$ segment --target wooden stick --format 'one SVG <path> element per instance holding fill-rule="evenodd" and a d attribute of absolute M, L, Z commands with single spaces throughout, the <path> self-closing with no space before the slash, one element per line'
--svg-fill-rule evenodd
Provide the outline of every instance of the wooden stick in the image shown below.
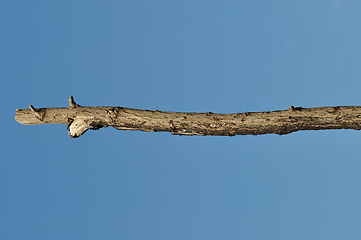
<path fill-rule="evenodd" d="M 303 130 L 342 129 L 350 129 L 361 130 L 361 106 L 344 106 L 311 108 L 291 107 L 287 110 L 260 112 L 253 112 L 226 114 L 216 114 L 211 112 L 203 113 L 175 112 L 170 112 L 143 110 L 120 107 L 86 107 L 76 104 L 72 96 L 69 99 L 70 106 L 66 108 L 36 108 L 30 105 L 30 109 L 17 109 L 15 119 L 19 123 L 27 125 L 60 123 L 68 125 L 69 133 L 70 137 L 75 138 L 80 136 L 90 129 L 96 130 L 105 127 L 111 126 L 120 130 L 138 130 L 150 132 L 165 131 L 177 135 L 210 135 L 225 136 L 246 135 L 277 134 L 281 135 Z"/>

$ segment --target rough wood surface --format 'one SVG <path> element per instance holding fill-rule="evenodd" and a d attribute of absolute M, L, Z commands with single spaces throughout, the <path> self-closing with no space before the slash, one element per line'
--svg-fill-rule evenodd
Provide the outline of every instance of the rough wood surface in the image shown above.
<path fill-rule="evenodd" d="M 90 129 L 96 130 L 105 127 L 111 126 L 120 130 L 138 130 L 150 132 L 165 131 L 177 135 L 210 135 L 227 136 L 244 135 L 277 134 L 283 135 L 297 131 L 304 130 L 341 129 L 350 129 L 361 130 L 361 106 L 345 106 L 310 108 L 296 108 L 292 106 L 287 110 L 259 112 L 253 112 L 226 114 L 218 114 L 210 112 L 202 113 L 174 112 L 169 112 L 133 109 L 122 107 L 86 107 L 76 104 L 72 96 L 69 99 L 70 106 L 66 108 L 39 108 L 37 109 L 30 105 L 30 109 L 17 109 L 15 119 L 19 123 L 27 125 L 59 123 L 68 125 L 69 133 L 71 137 L 75 138 L 80 136 Z"/>

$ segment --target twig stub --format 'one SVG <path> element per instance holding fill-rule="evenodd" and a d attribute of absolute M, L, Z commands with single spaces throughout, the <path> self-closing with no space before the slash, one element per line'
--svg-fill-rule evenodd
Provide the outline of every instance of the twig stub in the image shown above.
<path fill-rule="evenodd" d="M 69 101 L 70 108 L 75 108 L 81 106 L 75 102 L 73 96 L 70 96 Z"/>
<path fill-rule="evenodd" d="M 43 120 L 45 113 L 41 110 L 37 109 L 34 107 L 32 106 L 34 105 L 29 105 L 29 109 L 30 108 L 32 112 L 36 117 L 37 118 L 41 121 L 43 121 Z"/>

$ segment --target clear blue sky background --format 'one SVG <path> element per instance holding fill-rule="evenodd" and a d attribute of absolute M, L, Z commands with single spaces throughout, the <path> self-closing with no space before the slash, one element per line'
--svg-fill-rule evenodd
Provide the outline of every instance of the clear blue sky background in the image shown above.
<path fill-rule="evenodd" d="M 126 132 L 109 128 L 89 132 L 77 139 L 69 138 L 65 125 L 47 125 L 25 126 L 14 121 L 15 108 L 28 108 L 30 103 L 37 107 L 66 107 L 71 94 L 79 104 L 90 106 L 120 106 L 155 110 L 224 113 L 286 109 L 292 106 L 311 107 L 360 104 L 361 74 L 361 2 L 340 0 L 256 1 L 0 1 L 0 68 L 2 121 L 0 175 L 0 239 L 282 239 L 361 239 L 361 163 L 360 132 L 352 130 L 306 131 L 283 136 L 273 135 L 224 137 L 174 136 L 169 133 Z"/>

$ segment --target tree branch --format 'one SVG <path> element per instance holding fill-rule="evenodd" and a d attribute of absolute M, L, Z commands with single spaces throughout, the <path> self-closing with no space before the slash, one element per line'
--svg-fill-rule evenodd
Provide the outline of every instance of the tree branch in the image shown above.
<path fill-rule="evenodd" d="M 28 125 L 41 124 L 50 124 L 54 123 L 67 124 L 70 137 L 75 138 L 80 136 L 90 129 L 96 130 L 105 127 L 111 126 L 120 130 L 138 130 L 150 132 L 164 131 L 177 135 L 210 135 L 227 136 L 244 135 L 277 134 L 281 135 L 303 130 L 342 129 L 350 129 L 361 130 L 361 106 L 344 106 L 312 108 L 296 108 L 292 106 L 287 110 L 260 112 L 253 112 L 226 114 L 217 114 L 210 112 L 202 113 L 165 112 L 157 110 L 153 111 L 149 110 L 143 110 L 120 107 L 84 107 L 76 104 L 72 96 L 69 100 L 70 107 L 66 108 L 39 108 L 37 109 L 30 105 L 30 109 L 17 109 L 16 112 L 15 120 L 22 124 Z"/>

